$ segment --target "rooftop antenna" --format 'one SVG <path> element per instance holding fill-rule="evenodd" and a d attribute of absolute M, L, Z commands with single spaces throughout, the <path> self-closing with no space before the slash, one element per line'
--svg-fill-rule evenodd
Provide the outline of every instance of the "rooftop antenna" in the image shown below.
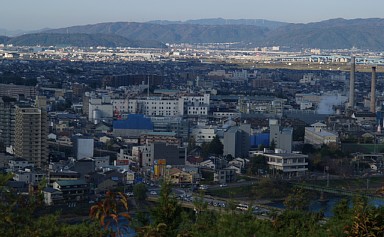
<path fill-rule="evenodd" d="M 147 81 L 148 85 L 147 92 L 147 97 L 149 97 L 149 91 L 150 85 L 149 84 L 150 80 L 149 79 L 149 75 L 147 75 L 147 77 L 148 83 Z"/>

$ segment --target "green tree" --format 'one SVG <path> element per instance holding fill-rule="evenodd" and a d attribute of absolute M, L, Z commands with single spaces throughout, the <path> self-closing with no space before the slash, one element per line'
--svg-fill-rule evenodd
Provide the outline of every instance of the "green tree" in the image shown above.
<path fill-rule="evenodd" d="M 133 188 L 133 193 L 136 200 L 140 202 L 144 201 L 147 197 L 147 191 L 148 191 L 145 185 L 146 184 L 140 183 L 136 184 L 135 184 Z"/>
<path fill-rule="evenodd" d="M 284 201 L 284 203 L 285 207 L 289 210 L 302 210 L 300 211 L 308 210 L 309 206 L 309 200 L 308 193 L 302 189 L 294 189 L 292 193 L 290 193 Z"/>
<path fill-rule="evenodd" d="M 165 225 L 165 230 L 166 236 L 172 237 L 177 235 L 180 223 L 181 225 L 182 210 L 181 206 L 176 199 L 171 193 L 172 192 L 170 183 L 163 181 L 160 192 L 159 197 L 158 203 L 152 211 L 153 222 L 154 226 Z"/>
<path fill-rule="evenodd" d="M 196 141 L 194 137 L 190 137 L 190 139 L 188 141 L 188 146 L 187 151 L 189 152 L 196 148 Z"/>
<path fill-rule="evenodd" d="M 223 147 L 224 147 L 220 140 L 218 136 L 215 136 L 209 144 L 208 148 L 209 154 L 220 155 L 224 154 L 223 153 Z"/>
<path fill-rule="evenodd" d="M 266 157 L 262 155 L 256 155 L 252 157 L 251 157 L 247 172 L 248 174 L 252 175 L 259 174 L 259 170 L 268 171 L 268 166 L 269 168 L 267 161 L 267 157 Z"/>
<path fill-rule="evenodd" d="M 30 237 L 46 237 L 55 236 L 62 237 L 77 236 L 81 237 L 98 236 L 104 236 L 105 232 L 101 230 L 100 224 L 93 222 L 86 222 L 78 224 L 65 224 L 60 219 L 60 213 L 46 214 L 44 212 L 43 201 L 41 193 L 43 185 L 39 185 L 37 191 L 28 195 L 20 195 L 6 185 L 8 181 L 13 175 L 0 175 L 0 196 L 1 200 L 0 205 L 0 236 L 7 236 Z"/>
<path fill-rule="evenodd" d="M 269 146 L 270 150 L 274 150 L 276 147 L 276 142 L 273 138 L 270 144 L 270 148 Z"/>

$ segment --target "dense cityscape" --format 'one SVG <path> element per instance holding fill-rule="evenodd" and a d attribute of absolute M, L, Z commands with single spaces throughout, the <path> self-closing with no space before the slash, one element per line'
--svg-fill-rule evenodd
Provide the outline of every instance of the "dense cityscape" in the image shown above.
<path fill-rule="evenodd" d="M 0 39 L 0 172 L 0 236 L 254 236 L 384 236 L 384 188 L 383 184 L 384 158 L 384 56 L 380 49 L 350 48 L 305 48 L 238 42 L 162 42 L 153 47 L 109 46 L 105 45 L 79 46 L 63 43 L 9 43 Z M 286 24 L 274 22 L 276 29 Z"/>

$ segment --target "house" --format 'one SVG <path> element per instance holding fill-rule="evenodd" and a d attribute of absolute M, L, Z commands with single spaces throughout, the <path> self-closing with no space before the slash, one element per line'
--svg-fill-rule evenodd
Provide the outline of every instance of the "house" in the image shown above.
<path fill-rule="evenodd" d="M 176 168 L 172 168 L 166 172 L 166 178 L 170 183 L 175 184 L 181 184 L 186 183 L 190 184 L 193 183 L 193 175 L 180 169 Z"/>
<path fill-rule="evenodd" d="M 13 158 L 8 161 L 8 165 L 11 171 L 15 171 L 20 170 L 31 167 L 31 169 L 35 165 L 26 160 L 22 158 Z"/>
<path fill-rule="evenodd" d="M 230 165 L 226 168 L 235 170 L 236 174 L 241 174 L 243 169 L 238 166 L 234 165 Z"/>
<path fill-rule="evenodd" d="M 205 160 L 207 161 L 200 162 L 200 167 L 208 168 L 211 169 L 215 169 L 215 165 L 213 161 L 211 160 Z"/>
<path fill-rule="evenodd" d="M 57 190 L 62 192 L 63 196 L 63 200 L 69 203 L 74 202 L 80 202 L 88 199 L 89 189 L 89 185 L 83 180 L 58 180 L 53 183 L 53 188 Z"/>
<path fill-rule="evenodd" d="M 24 182 L 28 184 L 37 184 L 41 182 L 45 177 L 46 176 L 45 173 L 40 173 L 27 168 L 23 169 L 25 170 L 18 170 L 13 173 L 14 177 L 13 176 L 13 180 L 18 181 Z"/>
<path fill-rule="evenodd" d="M 105 144 L 110 141 L 112 140 L 112 138 L 108 136 L 103 136 L 99 138 L 99 141 Z"/>
<path fill-rule="evenodd" d="M 95 132 L 98 133 L 107 133 L 111 131 L 112 129 L 111 127 L 106 125 L 107 124 L 101 123 L 97 125 L 95 129 Z"/>
<path fill-rule="evenodd" d="M 63 201 L 63 197 L 62 192 L 58 190 L 51 187 L 47 187 L 42 190 L 42 191 L 44 198 L 44 203 L 49 206 L 56 204 L 58 204 L 62 202 Z"/>
<path fill-rule="evenodd" d="M 239 158 L 236 158 L 228 162 L 228 165 L 232 165 L 240 168 L 243 169 L 245 168 L 246 164 L 250 162 L 250 160 L 249 159 L 241 158 L 237 157 Z"/>
<path fill-rule="evenodd" d="M 214 177 L 214 181 L 222 184 L 224 183 L 228 183 L 236 181 L 236 169 L 226 168 L 222 169 L 215 170 Z"/>

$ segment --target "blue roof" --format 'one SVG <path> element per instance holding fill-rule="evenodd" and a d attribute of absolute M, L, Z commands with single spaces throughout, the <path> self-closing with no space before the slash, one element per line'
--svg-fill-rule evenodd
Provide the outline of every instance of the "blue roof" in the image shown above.
<path fill-rule="evenodd" d="M 129 114 L 127 120 L 117 120 L 113 121 L 113 129 L 138 129 L 153 130 L 153 123 L 152 123 L 150 118 L 146 118 L 143 114 Z"/>

